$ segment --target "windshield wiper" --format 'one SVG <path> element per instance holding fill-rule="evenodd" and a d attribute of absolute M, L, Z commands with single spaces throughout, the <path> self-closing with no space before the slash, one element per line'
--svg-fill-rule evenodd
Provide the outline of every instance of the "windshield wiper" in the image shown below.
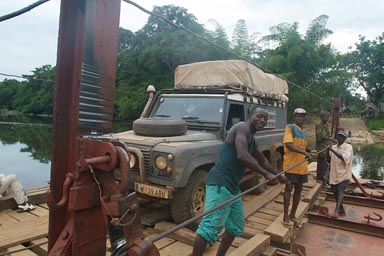
<path fill-rule="evenodd" d="M 160 114 L 162 115 L 155 115 L 155 117 L 170 117 L 170 115 L 164 115 Z"/>
<path fill-rule="evenodd" d="M 199 118 L 200 117 L 195 117 L 185 116 L 187 117 L 182 117 L 182 119 L 187 120 L 198 120 Z"/>

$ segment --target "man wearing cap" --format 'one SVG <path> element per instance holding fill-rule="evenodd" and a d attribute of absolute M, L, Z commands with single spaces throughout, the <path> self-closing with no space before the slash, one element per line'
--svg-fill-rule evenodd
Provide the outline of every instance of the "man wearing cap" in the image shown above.
<path fill-rule="evenodd" d="M 336 202 L 336 206 L 333 213 L 330 217 L 337 218 L 341 216 L 346 216 L 346 213 L 342 203 L 344 196 L 344 192 L 347 187 L 350 180 L 352 176 L 352 167 L 353 149 L 351 145 L 345 142 L 347 138 L 347 134 L 344 130 L 340 130 L 336 135 L 337 144 L 329 147 L 331 160 L 330 165 L 330 178 L 331 190 L 333 191 Z"/>
<path fill-rule="evenodd" d="M 286 124 L 283 141 L 284 145 L 284 154 L 283 169 L 288 170 L 285 174 L 288 180 L 285 187 L 284 200 L 284 215 L 282 223 L 285 227 L 290 228 L 293 226 L 291 221 L 299 225 L 298 220 L 296 218 L 296 212 L 300 199 L 303 186 L 303 183 L 308 182 L 308 164 L 306 160 L 310 158 L 310 155 L 307 151 L 307 137 L 306 132 L 303 128 L 303 125 L 307 117 L 306 111 L 302 108 L 295 108 L 293 115 L 294 124 Z M 294 188 L 292 207 L 288 216 L 288 211 L 291 193 L 293 188 Z"/>
<path fill-rule="evenodd" d="M 328 127 L 329 112 L 324 110 L 320 112 L 320 123 L 316 124 L 315 130 L 316 132 L 316 149 L 318 153 L 317 160 L 317 172 L 316 179 L 318 183 L 322 183 L 325 184 L 325 180 L 326 173 L 328 166 L 327 162 L 329 141 L 330 143 L 331 139 L 331 136 L 329 126 Z"/>

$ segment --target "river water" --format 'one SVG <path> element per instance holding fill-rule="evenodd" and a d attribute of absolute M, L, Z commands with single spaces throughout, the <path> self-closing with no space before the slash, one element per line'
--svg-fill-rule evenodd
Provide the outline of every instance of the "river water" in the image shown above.
<path fill-rule="evenodd" d="M 50 178 L 51 153 L 52 133 L 51 119 L 45 118 L 34 118 L 22 116 L 20 117 L 4 118 L 0 118 L 0 173 L 9 174 L 16 174 L 25 188 L 29 188 L 47 185 Z M 354 146 L 353 172 L 357 177 L 368 178 L 372 178 L 378 180 L 383 180 L 384 172 L 384 148 L 372 146 Z M 129 129 L 130 125 L 126 123 L 115 123 L 112 131 L 117 132 Z"/>

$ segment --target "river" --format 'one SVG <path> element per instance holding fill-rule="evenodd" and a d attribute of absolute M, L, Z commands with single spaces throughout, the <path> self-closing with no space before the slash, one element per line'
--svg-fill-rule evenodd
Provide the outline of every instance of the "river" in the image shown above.
<path fill-rule="evenodd" d="M 52 131 L 51 119 L 47 118 L 34 118 L 26 116 L 8 118 L 0 117 L 0 160 L 0 173 L 9 174 L 16 174 L 25 188 L 30 188 L 45 185 L 47 185 L 50 178 Z M 384 170 L 383 164 L 384 162 L 384 148 L 372 146 L 354 146 L 353 172 L 357 177 L 368 178 L 372 178 L 378 180 L 383 180 Z M 113 131 L 117 132 L 129 129 L 130 123 L 114 123 Z"/>

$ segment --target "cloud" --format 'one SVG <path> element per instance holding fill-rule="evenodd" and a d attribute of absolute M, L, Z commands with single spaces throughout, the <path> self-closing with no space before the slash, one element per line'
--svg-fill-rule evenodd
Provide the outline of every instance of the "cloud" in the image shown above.
<path fill-rule="evenodd" d="M 269 28 L 284 22 L 290 23 L 299 22 L 299 32 L 304 34 L 311 21 L 319 16 L 324 14 L 329 16 L 327 27 L 334 32 L 327 40 L 339 51 L 344 52 L 348 51 L 348 47 L 357 43 L 360 34 L 365 36 L 369 40 L 373 40 L 383 32 L 384 8 L 384 1 L 342 0 L 288 0 L 239 0 L 235 1 L 225 0 L 146 0 L 136 2 L 152 12 L 153 5 L 160 6 L 170 4 L 183 7 L 196 17 L 199 23 L 208 25 L 208 20 L 214 19 L 226 29 L 227 34 L 230 40 L 237 21 L 241 18 L 245 20 L 250 34 L 259 32 L 263 35 L 268 34 Z M 36 68 L 47 64 L 56 65 L 56 58 L 60 3 L 60 0 L 52 0 L 27 13 L 10 20 L 0 22 L 0 33 L 1 37 L 0 44 L 0 72 L 17 75 L 28 74 Z M 132 5 L 122 2 L 121 6 L 120 25 L 132 31 L 137 31 L 147 22 L 148 14 L 144 13 Z M 31 0 L 0 0 L 0 15 L 4 15 L 17 10 L 31 4 Z M 0 76 L 0 81 L 7 77 Z"/>

